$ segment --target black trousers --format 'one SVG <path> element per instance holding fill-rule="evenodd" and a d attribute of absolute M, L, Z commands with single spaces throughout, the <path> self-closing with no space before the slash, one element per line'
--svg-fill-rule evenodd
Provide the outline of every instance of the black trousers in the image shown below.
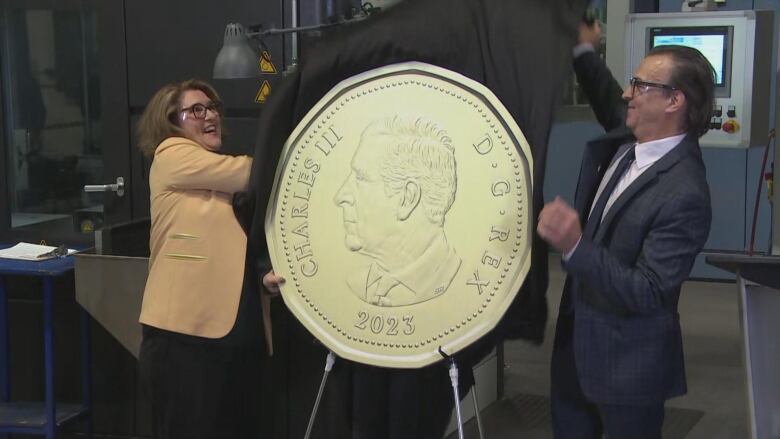
<path fill-rule="evenodd" d="M 156 439 L 183 439 L 256 438 L 260 436 L 261 416 L 261 378 L 265 352 L 259 296 L 255 276 L 246 274 L 236 322 L 229 334 L 219 339 L 210 339 L 171 332 L 148 326 L 143 326 L 143 338 L 139 359 L 140 375 L 151 413 L 152 437 Z"/>
<path fill-rule="evenodd" d="M 353 397 L 352 404 L 353 424 L 352 439 L 442 439 L 455 404 L 447 367 L 439 363 L 420 369 L 392 369 L 369 366 L 355 363 L 353 367 Z"/>

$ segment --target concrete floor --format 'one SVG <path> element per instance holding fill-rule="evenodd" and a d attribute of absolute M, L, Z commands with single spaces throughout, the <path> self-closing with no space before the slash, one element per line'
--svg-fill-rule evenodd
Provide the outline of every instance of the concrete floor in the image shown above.
<path fill-rule="evenodd" d="M 738 296 L 736 284 L 689 281 L 683 287 L 679 307 L 682 325 L 688 386 L 688 394 L 668 401 L 667 407 L 698 410 L 705 413 L 684 438 L 688 439 L 738 439 L 748 437 L 746 404 L 745 377 L 742 359 L 738 307 Z M 516 341 L 505 343 L 505 398 L 484 409 L 483 418 L 486 439 L 551 439 L 550 427 L 528 426 L 507 401 L 519 394 L 525 394 L 549 396 L 549 366 L 555 322 L 564 278 L 557 257 L 553 256 L 550 262 L 550 288 L 548 296 L 551 315 L 548 322 L 546 341 L 540 348 Z M 465 429 L 465 438 L 477 438 L 476 424 L 472 421 Z"/>

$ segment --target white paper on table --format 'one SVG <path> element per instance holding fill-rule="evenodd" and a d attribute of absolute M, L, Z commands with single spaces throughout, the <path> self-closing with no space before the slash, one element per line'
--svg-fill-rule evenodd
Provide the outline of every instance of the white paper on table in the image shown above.
<path fill-rule="evenodd" d="M 0 250 L 0 258 L 33 261 L 41 261 L 58 257 L 49 253 L 58 247 L 32 244 L 21 242 L 10 248 Z M 73 249 L 68 249 L 68 255 L 74 254 L 78 251 Z"/>

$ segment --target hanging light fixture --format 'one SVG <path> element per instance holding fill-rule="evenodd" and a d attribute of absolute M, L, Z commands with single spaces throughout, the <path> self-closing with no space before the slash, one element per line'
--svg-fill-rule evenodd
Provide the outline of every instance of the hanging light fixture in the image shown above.
<path fill-rule="evenodd" d="M 214 64 L 213 75 L 214 79 L 230 79 L 253 78 L 261 76 L 260 61 L 260 52 L 254 48 L 250 40 L 256 40 L 260 49 L 267 50 L 262 37 L 277 35 L 292 34 L 293 38 L 292 45 L 292 67 L 297 61 L 297 39 L 296 34 L 300 32 L 313 31 L 361 20 L 367 17 L 378 9 L 364 6 L 352 18 L 332 23 L 297 27 L 297 21 L 293 20 L 293 28 L 280 28 L 263 29 L 259 26 L 250 26 L 250 32 L 246 31 L 243 25 L 239 23 L 229 23 L 225 29 L 223 46 L 218 53 Z"/>
<path fill-rule="evenodd" d="M 250 44 L 249 38 L 243 26 L 239 23 L 229 23 L 225 29 L 223 46 L 216 57 L 213 70 L 213 77 L 216 79 L 228 79 L 251 78 L 260 76 L 261 72 L 258 63 L 258 55 L 253 49 Z"/>

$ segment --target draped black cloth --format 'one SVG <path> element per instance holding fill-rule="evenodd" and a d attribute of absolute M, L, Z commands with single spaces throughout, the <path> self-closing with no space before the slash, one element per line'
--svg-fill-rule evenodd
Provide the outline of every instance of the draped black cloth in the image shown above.
<path fill-rule="evenodd" d="M 547 144 L 555 110 L 559 104 L 564 82 L 571 72 L 571 49 L 576 42 L 578 26 L 589 0 L 408 0 L 365 20 L 334 28 L 319 38 L 302 39 L 300 67 L 278 83 L 261 116 L 251 180 L 252 191 L 248 197 L 244 221 L 249 228 L 250 243 L 260 258 L 261 269 L 269 269 L 264 226 L 264 218 L 278 159 L 285 141 L 297 124 L 315 103 L 340 81 L 374 68 L 405 61 L 421 61 L 449 69 L 482 83 L 494 92 L 517 122 L 531 146 L 533 159 L 533 240 L 531 269 L 518 295 L 494 334 L 502 338 L 523 338 L 539 344 L 542 340 L 547 316 L 546 291 L 548 285 L 547 246 L 535 232 L 535 221 L 543 204 L 543 185 L 547 155 Z"/>

